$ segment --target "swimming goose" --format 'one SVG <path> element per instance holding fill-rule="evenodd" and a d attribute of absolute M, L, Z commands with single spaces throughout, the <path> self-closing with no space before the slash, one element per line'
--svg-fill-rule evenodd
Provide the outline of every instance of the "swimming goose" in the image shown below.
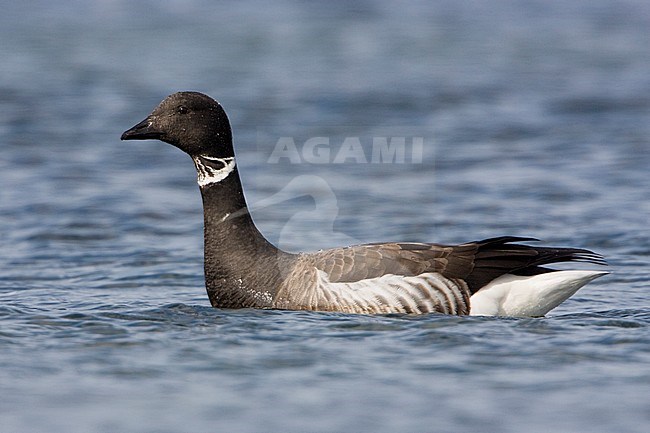
<path fill-rule="evenodd" d="M 247 209 L 233 150 L 231 127 L 227 115 L 219 103 L 208 96 L 197 92 L 178 92 L 167 97 L 145 119 L 122 134 L 121 140 L 157 139 L 168 143 L 187 153 L 195 163 L 204 209 L 204 264 L 206 289 L 212 306 L 220 308 L 261 308 L 330 311 L 353 313 L 439 313 L 460 315 L 543 316 L 576 292 L 582 286 L 608 272 L 588 270 L 551 270 L 544 265 L 562 262 L 588 262 L 594 264 L 606 264 L 601 256 L 585 249 L 530 246 L 519 243 L 537 240 L 532 238 L 505 236 L 457 245 L 405 242 L 377 243 L 294 254 L 280 250 L 266 240 L 256 227 Z"/>

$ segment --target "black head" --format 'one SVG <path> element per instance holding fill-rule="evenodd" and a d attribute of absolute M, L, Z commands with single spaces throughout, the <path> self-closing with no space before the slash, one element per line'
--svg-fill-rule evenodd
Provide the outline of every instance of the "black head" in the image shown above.
<path fill-rule="evenodd" d="M 164 99 L 153 111 L 148 117 L 122 134 L 121 140 L 135 140 L 156 139 L 166 142 L 175 146 L 192 156 L 202 155 L 220 157 L 229 157 L 234 156 L 232 144 L 232 135 L 229 121 L 225 112 L 219 103 L 205 94 L 194 92 L 177 92 Z"/>

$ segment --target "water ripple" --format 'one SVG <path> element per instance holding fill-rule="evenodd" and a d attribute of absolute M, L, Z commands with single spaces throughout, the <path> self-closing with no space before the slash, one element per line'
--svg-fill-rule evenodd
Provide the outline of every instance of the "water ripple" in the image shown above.
<path fill-rule="evenodd" d="M 2 85 L 0 93 L 0 408 L 3 431 L 130 432 L 226 431 L 355 432 L 487 431 L 540 433 L 549 431 L 640 432 L 647 430 L 650 353 L 649 254 L 650 177 L 647 20 L 650 3 L 641 1 L 495 2 L 274 2 L 273 9 L 257 0 L 230 2 L 226 8 L 207 2 L 36 2 L 5 2 L 0 19 Z M 203 282 L 201 202 L 191 161 L 175 148 L 157 142 L 119 142 L 119 135 L 173 89 L 199 89 L 221 99 L 231 118 L 247 198 L 253 203 L 273 195 L 301 175 L 318 176 L 332 188 L 337 219 L 327 221 L 315 211 L 314 200 L 292 200 L 252 212 L 262 231 L 274 241 L 285 240 L 296 250 L 315 250 L 352 238 L 359 242 L 398 240 L 460 242 L 503 234 L 539 237 L 546 243 L 594 249 L 607 257 L 612 273 L 588 285 L 547 317 L 536 319 L 392 315 L 370 316 L 329 313 L 213 309 L 208 302 Z M 422 163 L 271 164 L 268 159 L 279 137 L 295 137 L 299 150 L 308 137 L 330 137 L 334 155 L 345 137 L 359 137 L 367 154 L 375 136 L 405 136 L 425 138 Z"/>

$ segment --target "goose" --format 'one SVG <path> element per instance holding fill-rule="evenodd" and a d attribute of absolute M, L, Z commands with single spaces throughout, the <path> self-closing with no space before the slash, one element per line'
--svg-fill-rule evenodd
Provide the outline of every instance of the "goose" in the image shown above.
<path fill-rule="evenodd" d="M 526 237 L 503 236 L 455 245 L 411 242 L 372 243 L 335 248 L 306 253 L 292 253 L 281 250 L 266 240 L 256 227 L 248 210 L 235 158 L 230 122 L 222 106 L 209 96 L 198 92 L 185 91 L 170 94 L 142 121 L 123 133 L 120 140 L 159 140 L 175 146 L 189 155 L 195 164 L 204 212 L 204 263 L 205 285 L 211 305 L 217 308 L 249 308 L 320 311 L 366 314 L 402 313 L 407 314 L 439 313 L 453 315 L 472 315 L 526 317 L 542 317 L 566 300 L 585 284 L 608 273 L 594 270 L 559 270 L 546 267 L 551 264 L 565 262 L 585 262 L 598 265 L 606 265 L 603 256 L 585 249 L 544 247 L 527 245 L 537 239 Z"/>

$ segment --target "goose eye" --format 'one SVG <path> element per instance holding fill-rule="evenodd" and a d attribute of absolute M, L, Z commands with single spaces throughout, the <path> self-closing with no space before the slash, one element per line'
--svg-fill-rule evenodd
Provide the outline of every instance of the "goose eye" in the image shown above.
<path fill-rule="evenodd" d="M 178 111 L 179 114 L 184 114 L 188 113 L 189 110 L 184 106 L 180 106 L 177 111 Z"/>

